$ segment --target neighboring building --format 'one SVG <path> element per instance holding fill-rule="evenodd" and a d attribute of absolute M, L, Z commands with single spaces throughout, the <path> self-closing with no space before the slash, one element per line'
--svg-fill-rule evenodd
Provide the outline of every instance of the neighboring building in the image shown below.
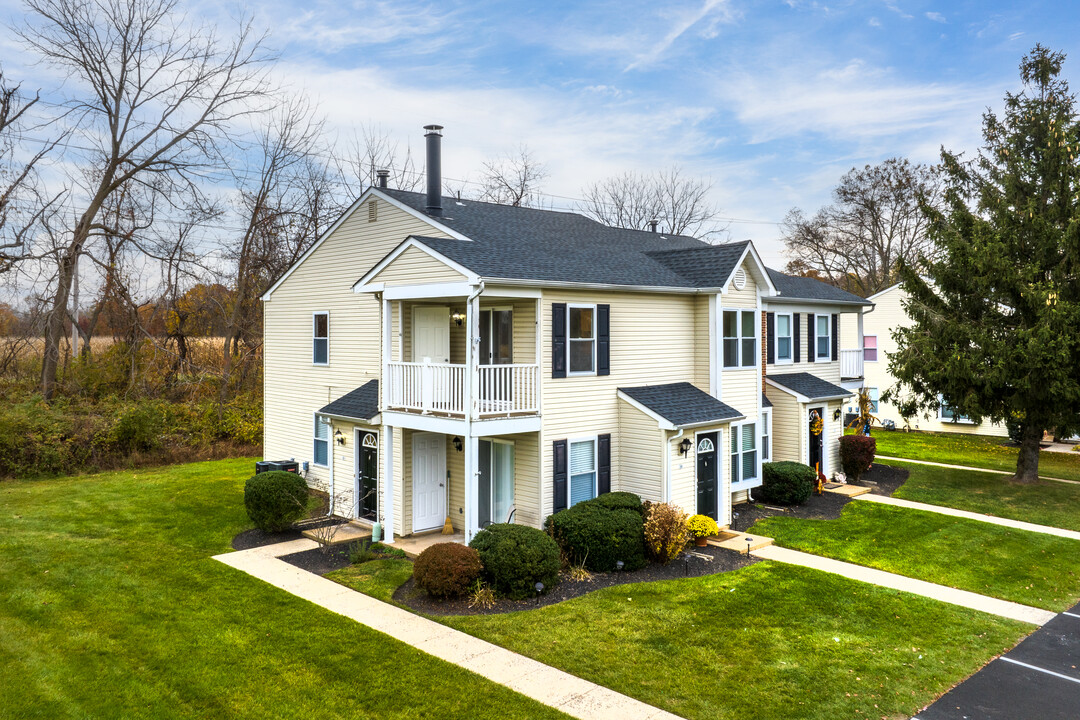
<path fill-rule="evenodd" d="M 938 412 L 907 418 L 902 417 L 896 405 L 882 400 L 882 395 L 897 382 L 888 369 L 890 355 L 895 352 L 897 346 L 892 334 L 896 328 L 910 325 L 910 320 L 903 306 L 908 296 L 897 283 L 868 298 L 875 307 L 861 316 L 862 326 L 861 330 L 853 323 L 846 323 L 841 331 L 842 340 L 853 345 L 862 337 L 864 377 L 862 385 L 866 387 L 873 402 L 872 412 L 882 421 L 892 421 L 898 430 L 907 427 L 916 430 L 1004 436 L 1008 434 L 1005 425 L 988 422 L 977 424 L 954 412 L 944 403 Z M 846 412 L 857 412 L 857 407 L 849 402 L 846 406 Z"/>
<path fill-rule="evenodd" d="M 818 282 L 767 270 L 750 241 L 713 246 L 688 237 L 610 228 L 577 214 L 442 198 L 439 177 L 428 177 L 428 194 L 371 187 L 264 296 L 265 457 L 301 460 L 309 482 L 345 498 L 337 513 L 383 523 L 390 538 L 441 527 L 446 518 L 468 537 L 489 522 L 513 521 L 539 527 L 549 514 L 604 491 L 625 490 L 730 523 L 731 506 L 761 484 L 761 463 L 771 460 L 817 461 L 828 475 L 837 468 L 837 415 L 846 396 L 838 326 L 840 314 L 860 314 L 871 303 Z M 438 167 L 438 128 L 429 128 L 429 167 Z M 820 415 L 826 424 L 820 443 L 809 431 L 810 420 Z"/>

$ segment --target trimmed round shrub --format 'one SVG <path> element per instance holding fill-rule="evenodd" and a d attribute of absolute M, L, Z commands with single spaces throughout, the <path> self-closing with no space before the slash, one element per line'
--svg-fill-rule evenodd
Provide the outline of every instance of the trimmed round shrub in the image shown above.
<path fill-rule="evenodd" d="M 616 569 L 618 561 L 623 561 L 625 570 L 636 570 L 646 565 L 643 523 L 640 498 L 630 493 L 617 493 L 623 497 L 608 501 L 607 494 L 582 502 L 549 517 L 548 528 L 571 564 L 583 566 L 592 571 L 608 571 Z M 636 507 L 627 507 L 628 501 L 627 494 L 636 499 Z"/>
<path fill-rule="evenodd" d="M 689 518 L 687 525 L 690 536 L 697 538 L 709 537 L 718 535 L 720 531 L 719 527 L 716 521 L 710 517 L 705 515 L 698 514 Z"/>
<path fill-rule="evenodd" d="M 763 483 L 760 493 L 761 500 L 778 505 L 796 505 L 805 502 L 812 494 L 816 477 L 814 469 L 804 464 L 790 461 L 763 463 Z"/>
<path fill-rule="evenodd" d="M 448 542 L 433 545 L 421 552 L 414 563 L 413 576 L 418 586 L 432 596 L 438 598 L 450 598 L 462 596 L 480 576 L 483 568 L 477 549 L 457 543 Z"/>
<path fill-rule="evenodd" d="M 644 529 L 645 549 L 651 561 L 667 564 L 679 556 L 690 539 L 686 513 L 680 507 L 667 503 L 645 503 Z"/>
<path fill-rule="evenodd" d="M 522 525 L 499 523 L 490 525 L 475 535 L 469 546 L 477 551 L 483 567 L 482 574 L 489 584 L 501 595 L 514 599 L 523 599 L 536 594 L 535 583 L 542 582 L 546 590 L 557 584 L 561 561 L 559 548 L 553 539 L 541 530 Z"/>
<path fill-rule="evenodd" d="M 630 492 L 607 492 L 585 502 L 612 510 L 623 509 L 634 510 L 644 517 L 645 511 L 644 504 L 639 496 Z"/>
<path fill-rule="evenodd" d="M 853 482 L 858 482 L 860 476 L 870 468 L 876 455 L 876 441 L 873 437 L 862 435 L 845 435 L 840 438 L 840 454 L 841 466 L 848 479 Z"/>
<path fill-rule="evenodd" d="M 266 532 L 279 532 L 288 528 L 307 512 L 308 490 L 305 480 L 299 474 L 285 471 L 271 471 L 254 475 L 245 483 L 244 501 L 249 517 L 258 528 Z"/>

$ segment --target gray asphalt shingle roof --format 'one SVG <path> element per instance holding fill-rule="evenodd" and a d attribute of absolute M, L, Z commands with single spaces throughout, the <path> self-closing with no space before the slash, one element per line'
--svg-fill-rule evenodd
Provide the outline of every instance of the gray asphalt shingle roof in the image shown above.
<path fill-rule="evenodd" d="M 789 373 L 768 376 L 769 381 L 807 397 L 811 400 L 820 400 L 852 396 L 853 392 L 833 384 L 807 372 Z"/>
<path fill-rule="evenodd" d="M 763 407 L 768 408 L 773 407 L 773 405 L 764 392 L 762 392 L 762 403 Z"/>
<path fill-rule="evenodd" d="M 470 239 L 412 236 L 419 242 L 485 278 L 602 284 L 606 285 L 697 289 L 721 287 L 727 280 L 750 241 L 711 245 L 691 237 L 609 227 L 577 213 L 513 206 L 444 197 L 442 215 L 427 213 L 425 193 L 379 188 L 380 192 Z M 859 297 L 814 279 L 793 277 L 770 269 L 769 274 L 784 298 L 872 304 Z"/>
<path fill-rule="evenodd" d="M 746 416 L 687 382 L 669 384 L 619 388 L 621 392 L 678 427 L 740 419 Z"/>
<path fill-rule="evenodd" d="M 814 279 L 788 275 L 769 268 L 770 279 L 780 292 L 780 299 L 802 299 L 831 302 L 849 303 L 868 306 L 873 305 L 872 302 L 834 286 Z"/>
<path fill-rule="evenodd" d="M 379 397 L 378 380 L 371 380 L 358 388 L 336 399 L 319 410 L 318 414 L 331 415 L 337 417 L 369 420 L 379 413 L 378 404 Z"/>

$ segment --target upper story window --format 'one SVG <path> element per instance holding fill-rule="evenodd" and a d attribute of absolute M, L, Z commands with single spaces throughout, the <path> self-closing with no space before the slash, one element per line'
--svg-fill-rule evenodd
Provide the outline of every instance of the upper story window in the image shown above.
<path fill-rule="evenodd" d="M 815 315 L 816 342 L 816 358 L 820 360 L 831 360 L 831 340 L 830 315 Z"/>
<path fill-rule="evenodd" d="M 863 353 L 864 362 L 876 362 L 878 359 L 877 336 L 873 335 L 864 336 Z"/>
<path fill-rule="evenodd" d="M 723 364 L 724 368 L 747 367 L 754 367 L 757 363 L 757 332 L 756 312 L 752 310 L 724 310 L 722 322 L 723 338 Z"/>
<path fill-rule="evenodd" d="M 327 312 L 315 312 L 313 316 L 313 364 L 318 365 L 328 365 L 329 324 L 329 318 Z"/>
<path fill-rule="evenodd" d="M 595 306 L 581 306 L 571 305 L 568 309 L 568 354 L 569 358 L 568 367 L 570 374 L 593 374 L 596 370 L 596 349 Z"/>
<path fill-rule="evenodd" d="M 780 363 L 792 361 L 792 316 L 789 314 L 776 314 L 775 319 L 776 345 L 776 362 Z"/>

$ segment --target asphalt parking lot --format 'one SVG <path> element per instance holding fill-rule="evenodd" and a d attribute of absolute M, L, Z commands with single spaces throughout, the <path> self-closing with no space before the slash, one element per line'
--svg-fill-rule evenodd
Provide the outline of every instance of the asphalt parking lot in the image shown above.
<path fill-rule="evenodd" d="M 1080 603 L 1050 621 L 1003 656 L 996 659 L 936 701 L 913 720 L 1080 720 Z"/>

